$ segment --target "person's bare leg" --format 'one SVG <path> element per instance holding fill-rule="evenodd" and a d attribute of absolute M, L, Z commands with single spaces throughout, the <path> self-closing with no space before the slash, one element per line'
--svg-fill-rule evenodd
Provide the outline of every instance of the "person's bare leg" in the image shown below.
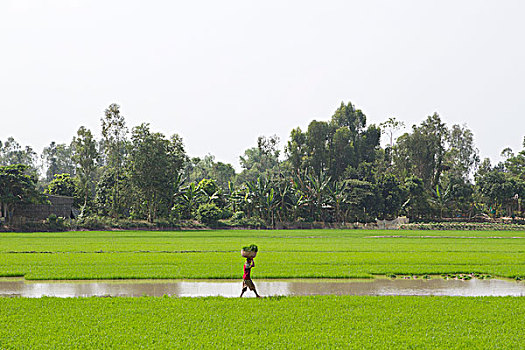
<path fill-rule="evenodd" d="M 261 298 L 261 297 L 257 292 L 255 288 L 253 290 L 257 298 Z"/>
<path fill-rule="evenodd" d="M 247 287 L 244 287 L 243 289 L 242 287 L 242 291 L 240 296 L 241 298 L 246 291 L 247 289 Z"/>

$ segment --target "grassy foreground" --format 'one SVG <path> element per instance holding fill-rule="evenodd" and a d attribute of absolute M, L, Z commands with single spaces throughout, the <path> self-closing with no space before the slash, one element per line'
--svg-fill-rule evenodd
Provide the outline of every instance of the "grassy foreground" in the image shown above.
<path fill-rule="evenodd" d="M 397 297 L 325 296 L 321 297 L 294 297 L 254 299 L 196 298 L 88 298 L 72 299 L 44 298 L 40 299 L 0 298 L 0 349 L 21 348 L 93 348 L 199 348 L 216 349 L 261 348 L 265 349 L 328 348 L 380 349 L 384 348 L 451 349 L 465 349 L 494 348 L 517 349 L 524 347 L 525 297 L 494 297 L 472 298 L 448 297 Z"/>
<path fill-rule="evenodd" d="M 132 231 L 104 232 L 19 233 L 0 233 L 0 276 L 23 276 L 27 279 L 88 279 L 151 278 L 238 278 L 242 272 L 242 259 L 239 252 L 242 246 L 254 243 L 260 247 L 253 278 L 370 278 L 376 275 L 480 273 L 512 278 L 518 276 L 525 277 L 525 232 L 457 231 L 433 231 L 323 230 L 298 230 L 252 231 L 231 230 L 227 231 L 194 231 L 172 232 Z"/>

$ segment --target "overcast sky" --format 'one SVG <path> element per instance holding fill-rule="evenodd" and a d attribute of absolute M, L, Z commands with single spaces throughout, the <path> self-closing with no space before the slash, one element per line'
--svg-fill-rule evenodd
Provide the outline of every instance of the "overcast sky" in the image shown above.
<path fill-rule="evenodd" d="M 328 120 L 341 102 L 352 102 L 367 115 L 368 123 L 380 123 L 393 115 L 410 126 L 437 111 L 448 125 L 465 123 L 474 133 L 481 156 L 497 160 L 502 149 L 508 146 L 519 152 L 525 131 L 525 2 L 520 0 L 480 1 L 392 1 L 319 1 L 224 1 L 0 0 L 0 141 L 12 136 L 23 145 L 31 145 L 39 152 L 52 141 L 68 143 L 81 125 L 88 127 L 99 137 L 101 116 L 109 104 L 118 103 L 129 127 L 148 121 L 154 131 L 182 135 L 189 156 L 215 155 L 218 160 L 231 163 L 239 170 L 238 158 L 246 148 L 255 146 L 257 136 L 278 134 L 284 147 L 292 128 L 299 126 L 304 130 L 312 119 Z"/>

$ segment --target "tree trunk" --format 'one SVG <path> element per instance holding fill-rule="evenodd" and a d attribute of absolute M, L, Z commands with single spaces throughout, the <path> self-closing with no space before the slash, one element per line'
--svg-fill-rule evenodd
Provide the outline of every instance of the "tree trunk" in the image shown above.
<path fill-rule="evenodd" d="M 14 208 L 10 208 L 10 206 L 5 204 L 4 204 L 6 215 L 6 223 L 10 224 L 12 221 L 12 220 L 14 213 Z"/>
<path fill-rule="evenodd" d="M 80 215 L 81 216 L 83 217 L 84 216 L 84 212 L 87 205 L 88 193 L 88 185 L 86 184 L 85 188 L 84 203 L 83 203 Z"/>
<path fill-rule="evenodd" d="M 153 215 L 152 217 L 153 207 L 154 203 L 153 196 L 151 196 L 148 201 L 147 206 L 148 210 L 148 214 L 147 221 L 150 223 L 154 222 L 153 221 Z"/>

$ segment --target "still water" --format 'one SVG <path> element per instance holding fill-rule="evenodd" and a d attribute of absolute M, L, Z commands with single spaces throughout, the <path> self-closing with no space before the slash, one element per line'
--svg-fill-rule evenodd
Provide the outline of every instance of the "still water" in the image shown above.
<path fill-rule="evenodd" d="M 525 296 L 525 282 L 518 282 L 494 279 L 486 280 L 473 279 L 468 281 L 454 280 L 445 280 L 438 277 L 430 280 L 379 279 L 367 280 L 328 280 L 324 279 L 292 280 L 254 280 L 258 292 L 263 296 L 295 296 L 318 295 L 370 295 L 467 296 Z M 27 281 L 23 279 L 5 278 L 0 278 L 0 297 L 41 297 L 45 296 L 68 297 L 110 296 L 115 297 L 159 296 L 198 297 L 212 296 L 239 297 L 243 281 L 222 280 L 119 280 L 61 281 Z M 254 297 L 253 292 L 247 291 L 244 297 Z"/>

